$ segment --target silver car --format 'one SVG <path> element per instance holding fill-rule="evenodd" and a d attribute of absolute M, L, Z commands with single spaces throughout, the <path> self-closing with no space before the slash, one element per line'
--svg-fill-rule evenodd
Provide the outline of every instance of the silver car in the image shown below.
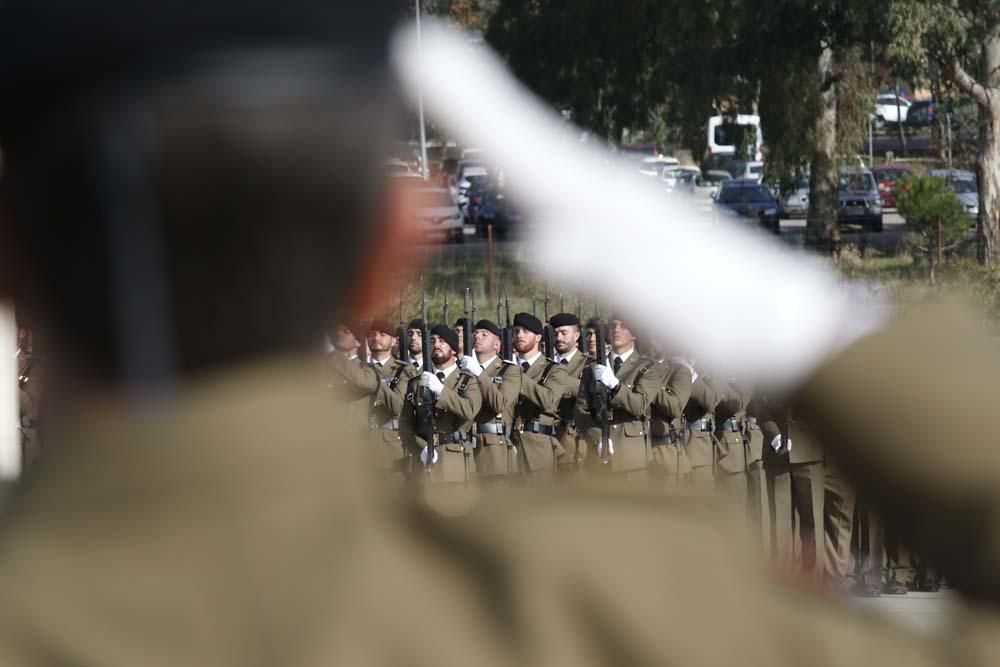
<path fill-rule="evenodd" d="M 809 208 L 810 185 L 808 180 L 801 180 L 794 189 L 780 200 L 781 216 L 785 218 L 807 217 Z"/>
<path fill-rule="evenodd" d="M 949 173 L 947 169 L 936 169 L 928 171 L 929 176 L 941 178 L 948 180 L 951 188 L 965 207 L 968 215 L 974 222 L 978 220 L 980 214 L 977 181 L 974 173 L 966 170 L 953 170 Z"/>

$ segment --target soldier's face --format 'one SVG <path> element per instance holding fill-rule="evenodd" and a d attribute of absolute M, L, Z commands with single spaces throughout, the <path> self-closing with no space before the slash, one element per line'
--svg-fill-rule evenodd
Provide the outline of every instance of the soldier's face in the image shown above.
<path fill-rule="evenodd" d="M 501 345 L 500 338 L 489 331 L 484 329 L 477 329 L 474 333 L 474 350 L 477 354 L 484 355 L 490 355 L 499 353 Z"/>
<path fill-rule="evenodd" d="M 464 327 L 459 326 L 454 329 L 458 337 L 459 348 L 464 350 Z"/>
<path fill-rule="evenodd" d="M 410 329 L 407 331 L 408 341 L 408 349 L 414 356 L 419 355 L 422 351 L 422 340 L 421 331 L 418 329 Z"/>
<path fill-rule="evenodd" d="M 514 346 L 515 350 L 522 355 L 535 351 L 538 347 L 541 336 L 519 326 L 513 327 Z"/>
<path fill-rule="evenodd" d="M 430 341 L 432 347 L 431 356 L 434 363 L 439 366 L 446 364 L 452 360 L 454 352 L 450 345 L 444 339 L 432 334 Z"/>
<path fill-rule="evenodd" d="M 332 342 L 335 348 L 342 351 L 351 351 L 356 350 L 360 347 L 360 343 L 352 332 L 346 326 L 338 325 Z"/>
<path fill-rule="evenodd" d="M 596 355 L 597 351 L 597 334 L 596 330 L 592 328 L 587 328 L 587 344 L 588 354 L 592 355 Z"/>
<path fill-rule="evenodd" d="M 372 353 L 390 352 L 395 344 L 395 339 L 392 335 L 385 332 L 377 331 L 371 331 L 368 336 L 368 347 Z"/>
<path fill-rule="evenodd" d="M 621 320 L 614 320 L 611 324 L 611 339 L 612 347 L 616 350 L 626 350 L 635 345 L 636 338 Z"/>
<path fill-rule="evenodd" d="M 564 326 L 553 329 L 554 343 L 554 347 L 559 354 L 564 355 L 577 347 L 581 334 L 579 328 L 575 326 Z"/>

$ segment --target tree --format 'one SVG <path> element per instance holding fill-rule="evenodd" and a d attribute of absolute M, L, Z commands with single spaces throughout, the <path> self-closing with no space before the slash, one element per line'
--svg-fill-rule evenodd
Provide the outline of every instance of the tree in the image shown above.
<path fill-rule="evenodd" d="M 936 286 L 936 269 L 946 255 L 958 248 L 965 239 L 968 226 L 968 218 L 965 207 L 944 179 L 920 175 L 905 178 L 897 187 L 898 210 L 914 230 L 907 235 L 907 243 L 916 256 L 925 258 L 928 263 L 928 278 L 931 285 Z"/>
<path fill-rule="evenodd" d="M 926 67 L 933 61 L 940 66 L 944 75 L 959 89 L 976 102 L 979 114 L 979 147 L 977 165 L 979 180 L 980 216 L 977 228 L 977 252 L 980 263 L 1000 264 L 1000 0 L 893 0 L 888 16 L 893 38 L 889 47 L 890 54 L 898 61 L 916 67 Z"/>

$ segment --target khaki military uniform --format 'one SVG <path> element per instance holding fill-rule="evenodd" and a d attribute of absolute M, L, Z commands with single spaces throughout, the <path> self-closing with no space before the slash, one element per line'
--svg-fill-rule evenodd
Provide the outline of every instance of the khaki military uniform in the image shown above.
<path fill-rule="evenodd" d="M 714 411 L 720 400 L 719 395 L 715 387 L 707 381 L 705 377 L 699 374 L 692 382 L 690 397 L 683 411 L 686 433 L 685 450 L 691 465 L 691 480 L 693 485 L 702 491 L 715 491 L 715 470 L 717 458 L 716 444 L 714 437 Z"/>
<path fill-rule="evenodd" d="M 518 449 L 518 458 L 521 474 L 531 480 L 544 480 L 553 478 L 556 457 L 562 452 L 556 436 L 556 427 L 559 421 L 559 406 L 568 378 L 566 371 L 558 364 L 539 355 L 522 375 L 519 399 L 515 410 L 514 439 Z"/>
<path fill-rule="evenodd" d="M 686 482 L 691 470 L 691 465 L 683 446 L 681 435 L 681 420 L 684 408 L 690 398 L 692 382 L 692 373 L 689 367 L 681 363 L 673 362 L 659 363 L 655 375 L 659 386 L 650 402 L 650 439 L 652 459 L 650 469 L 651 477 L 657 482 L 662 481 L 664 487 L 673 490 L 680 488 Z"/>
<path fill-rule="evenodd" d="M 370 427 L 370 398 L 378 389 L 380 380 L 379 375 L 371 366 L 359 357 L 348 358 L 335 350 L 327 355 L 328 365 L 331 372 L 331 388 L 336 389 L 348 407 L 347 417 L 356 433 L 367 433 Z"/>
<path fill-rule="evenodd" d="M 521 387 L 521 371 L 516 365 L 497 357 L 484 369 L 477 379 L 482 399 L 482 407 L 475 421 L 474 435 L 476 444 L 474 452 L 477 476 L 482 480 L 500 479 L 518 473 L 517 454 L 512 437 L 513 418 Z"/>
<path fill-rule="evenodd" d="M 747 404 L 747 396 L 739 391 L 732 379 L 710 377 L 705 380 L 715 388 L 719 401 L 714 410 L 715 432 L 717 450 L 716 481 L 717 488 L 743 507 L 749 507 L 748 494 L 750 457 L 744 435 L 744 421 Z"/>
<path fill-rule="evenodd" d="M 475 463 L 469 430 L 481 408 L 482 401 L 479 384 L 475 376 L 457 368 L 445 379 L 443 392 L 434 400 L 435 451 L 439 459 L 428 468 L 420 461 L 420 454 L 427 445 L 427 436 L 430 425 L 425 422 L 425 392 L 421 388 L 419 375 L 410 380 L 400 420 L 400 436 L 404 446 L 410 454 L 414 478 L 443 483 L 467 483 L 475 477 Z M 421 470 L 430 473 L 421 476 Z"/>
<path fill-rule="evenodd" d="M 841 470 L 828 456 L 824 462 L 823 539 L 823 564 L 824 580 L 830 588 L 843 590 L 849 587 L 851 545 L 856 496 L 851 484 Z"/>
<path fill-rule="evenodd" d="M 403 447 L 399 432 L 400 419 L 408 384 L 417 374 L 416 368 L 391 356 L 384 364 L 372 363 L 372 367 L 379 375 L 378 388 L 370 398 L 369 424 L 375 447 L 376 466 L 380 470 L 388 471 L 391 475 L 401 475 L 410 468 L 407 450 Z"/>
<path fill-rule="evenodd" d="M 557 466 L 560 477 L 570 479 L 586 479 L 586 473 L 584 467 L 588 446 L 586 440 L 577 427 L 575 419 L 575 408 L 580 389 L 580 383 L 586 367 L 593 362 L 592 358 L 577 350 L 570 359 L 560 362 L 567 373 L 567 380 L 563 396 L 559 405 L 560 422 L 557 431 L 557 436 L 563 451 L 558 460 Z"/>
<path fill-rule="evenodd" d="M 657 375 L 654 371 L 657 362 L 640 356 L 634 349 L 615 374 L 620 384 L 613 390 L 608 391 L 611 449 L 610 456 L 602 457 L 598 451 L 601 434 L 601 428 L 594 411 L 596 381 L 592 366 L 587 368 L 582 379 L 576 409 L 576 422 L 588 441 L 589 447 L 587 468 L 591 475 L 597 474 L 622 473 L 628 478 L 643 481 L 647 480 L 647 468 L 652 458 L 647 436 L 647 418 L 651 399 L 659 388 Z"/>
<path fill-rule="evenodd" d="M 766 475 L 764 467 L 765 441 L 757 409 L 759 401 L 755 392 L 744 394 L 747 404 L 744 425 L 749 463 L 747 484 L 748 488 L 748 517 L 751 534 L 762 547 L 769 548 L 771 530 Z M 741 391 L 746 392 L 748 388 L 740 386 Z"/>

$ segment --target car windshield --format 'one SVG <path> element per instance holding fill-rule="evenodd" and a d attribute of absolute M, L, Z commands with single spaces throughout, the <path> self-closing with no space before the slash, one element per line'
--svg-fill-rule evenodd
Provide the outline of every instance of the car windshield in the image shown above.
<path fill-rule="evenodd" d="M 956 194 L 976 193 L 977 189 L 975 181 L 971 179 L 956 178 L 951 181 L 951 188 Z"/>
<path fill-rule="evenodd" d="M 422 189 L 417 191 L 418 204 L 420 208 L 433 208 L 452 207 L 454 204 L 448 191 L 443 189 Z"/>
<path fill-rule="evenodd" d="M 725 187 L 719 195 L 719 201 L 722 203 L 769 203 L 772 201 L 770 193 L 763 187 L 759 186 L 750 187 L 740 186 Z"/>
<path fill-rule="evenodd" d="M 856 192 L 867 192 L 875 189 L 875 185 L 873 177 L 870 173 L 841 173 L 840 178 L 839 190 L 843 191 Z"/>
<path fill-rule="evenodd" d="M 751 174 L 755 175 L 759 175 L 762 174 L 763 167 L 760 165 L 751 165 L 749 170 Z"/>
<path fill-rule="evenodd" d="M 880 181 L 897 181 L 904 177 L 908 172 L 901 170 L 883 170 L 878 173 L 878 177 Z"/>

